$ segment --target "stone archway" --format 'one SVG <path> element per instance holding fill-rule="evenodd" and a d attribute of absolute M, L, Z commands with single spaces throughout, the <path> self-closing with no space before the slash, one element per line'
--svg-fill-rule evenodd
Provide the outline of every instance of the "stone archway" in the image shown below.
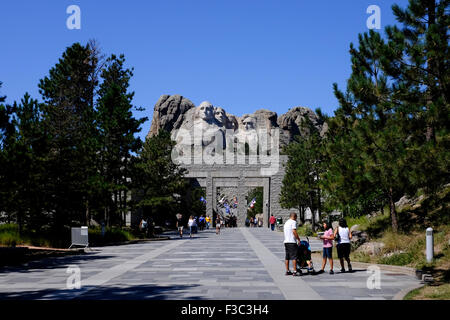
<path fill-rule="evenodd" d="M 281 216 L 285 220 L 289 215 L 289 210 L 281 208 L 279 202 L 279 196 L 281 189 L 282 181 L 284 174 L 284 168 L 282 163 L 286 161 L 288 157 L 282 156 L 279 170 L 274 174 L 269 176 L 261 174 L 261 164 L 237 164 L 229 165 L 225 164 L 203 165 L 193 163 L 189 165 L 183 165 L 188 171 L 186 177 L 195 180 L 196 184 L 206 189 L 206 214 L 213 217 L 214 209 L 217 199 L 217 188 L 222 187 L 232 187 L 237 189 L 238 201 L 240 203 L 245 200 L 248 188 L 259 187 L 263 187 L 263 214 L 264 216 L 263 227 L 269 227 L 268 220 L 270 215 Z M 238 227 L 244 227 L 247 214 L 247 205 L 238 205 Z"/>

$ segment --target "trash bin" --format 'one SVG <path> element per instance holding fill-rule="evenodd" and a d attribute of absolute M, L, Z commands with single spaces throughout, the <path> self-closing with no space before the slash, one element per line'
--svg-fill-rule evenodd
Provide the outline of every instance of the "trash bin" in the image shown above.
<path fill-rule="evenodd" d="M 88 236 L 88 228 L 87 226 L 84 226 L 80 227 L 72 227 L 71 230 L 71 244 L 69 248 L 69 249 L 76 245 L 80 246 L 84 246 L 86 249 L 89 245 Z"/>

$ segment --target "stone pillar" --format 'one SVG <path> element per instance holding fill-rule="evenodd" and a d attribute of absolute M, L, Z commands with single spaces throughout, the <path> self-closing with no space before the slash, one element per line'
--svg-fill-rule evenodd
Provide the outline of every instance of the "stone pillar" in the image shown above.
<path fill-rule="evenodd" d="M 212 193 L 211 204 L 213 212 L 214 210 L 217 211 L 217 187 L 214 178 L 211 178 L 211 182 L 212 188 L 211 186 Z"/>
<path fill-rule="evenodd" d="M 244 178 L 242 172 L 241 172 L 239 177 L 238 190 L 238 207 L 237 226 L 240 227 L 245 227 L 245 221 L 247 214 L 247 205 L 245 197 L 246 197 L 246 189 Z"/>
<path fill-rule="evenodd" d="M 206 214 L 210 216 L 212 219 L 214 218 L 213 213 L 213 183 L 212 178 L 210 173 L 208 173 L 208 175 L 206 178 L 206 203 Z"/>
<path fill-rule="evenodd" d="M 271 205 L 270 198 L 270 178 L 264 178 L 263 191 L 263 227 L 269 227 L 269 218 L 271 213 L 270 212 L 270 203 Z"/>

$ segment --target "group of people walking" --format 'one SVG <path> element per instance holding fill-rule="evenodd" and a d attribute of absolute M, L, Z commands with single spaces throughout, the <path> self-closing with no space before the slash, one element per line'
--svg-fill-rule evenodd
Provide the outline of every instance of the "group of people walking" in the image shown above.
<path fill-rule="evenodd" d="M 192 238 L 194 234 L 198 232 L 198 230 L 203 231 L 205 228 L 209 230 L 212 225 L 212 219 L 208 214 L 206 217 L 202 215 L 198 217 L 191 215 L 188 220 L 187 224 L 189 232 L 189 237 Z M 176 213 L 176 225 L 180 238 L 183 238 L 184 222 L 183 215 L 180 213 Z M 216 226 L 216 234 L 220 234 L 220 230 L 224 222 L 223 222 L 218 215 L 215 222 Z"/>
<path fill-rule="evenodd" d="M 324 233 L 319 237 L 323 242 L 323 256 L 321 270 L 317 273 L 324 273 L 327 262 L 329 260 L 330 268 L 329 274 L 334 274 L 333 255 L 333 239 L 336 243 L 337 254 L 341 267 L 341 272 L 346 272 L 344 264 L 344 259 L 347 263 L 348 272 L 352 272 L 352 268 L 350 260 L 351 242 L 352 236 L 345 219 L 341 218 L 339 221 L 339 225 L 333 230 L 331 223 L 327 221 L 323 222 Z M 297 261 L 299 257 L 299 246 L 301 241 L 297 231 L 297 213 L 291 213 L 290 218 L 284 225 L 285 264 L 286 270 L 286 275 L 301 276 L 302 274 L 297 265 Z M 293 271 L 290 270 L 290 261 L 292 261 Z M 308 263 L 308 267 L 311 268 L 310 263 Z"/>
<path fill-rule="evenodd" d="M 255 217 L 246 218 L 245 225 L 248 227 L 262 227 L 263 225 L 263 221 L 262 219 L 255 216 Z"/>

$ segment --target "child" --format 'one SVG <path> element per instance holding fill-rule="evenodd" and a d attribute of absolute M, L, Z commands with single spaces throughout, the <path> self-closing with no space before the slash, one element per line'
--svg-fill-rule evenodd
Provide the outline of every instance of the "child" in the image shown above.
<path fill-rule="evenodd" d="M 330 264 L 330 275 L 334 274 L 333 267 L 333 263 L 332 252 L 333 246 L 332 241 L 334 238 L 333 231 L 330 224 L 325 221 L 323 222 L 324 234 L 319 238 L 323 240 L 323 258 L 322 267 L 319 273 L 323 273 L 326 265 L 327 259 L 329 260 Z"/>

